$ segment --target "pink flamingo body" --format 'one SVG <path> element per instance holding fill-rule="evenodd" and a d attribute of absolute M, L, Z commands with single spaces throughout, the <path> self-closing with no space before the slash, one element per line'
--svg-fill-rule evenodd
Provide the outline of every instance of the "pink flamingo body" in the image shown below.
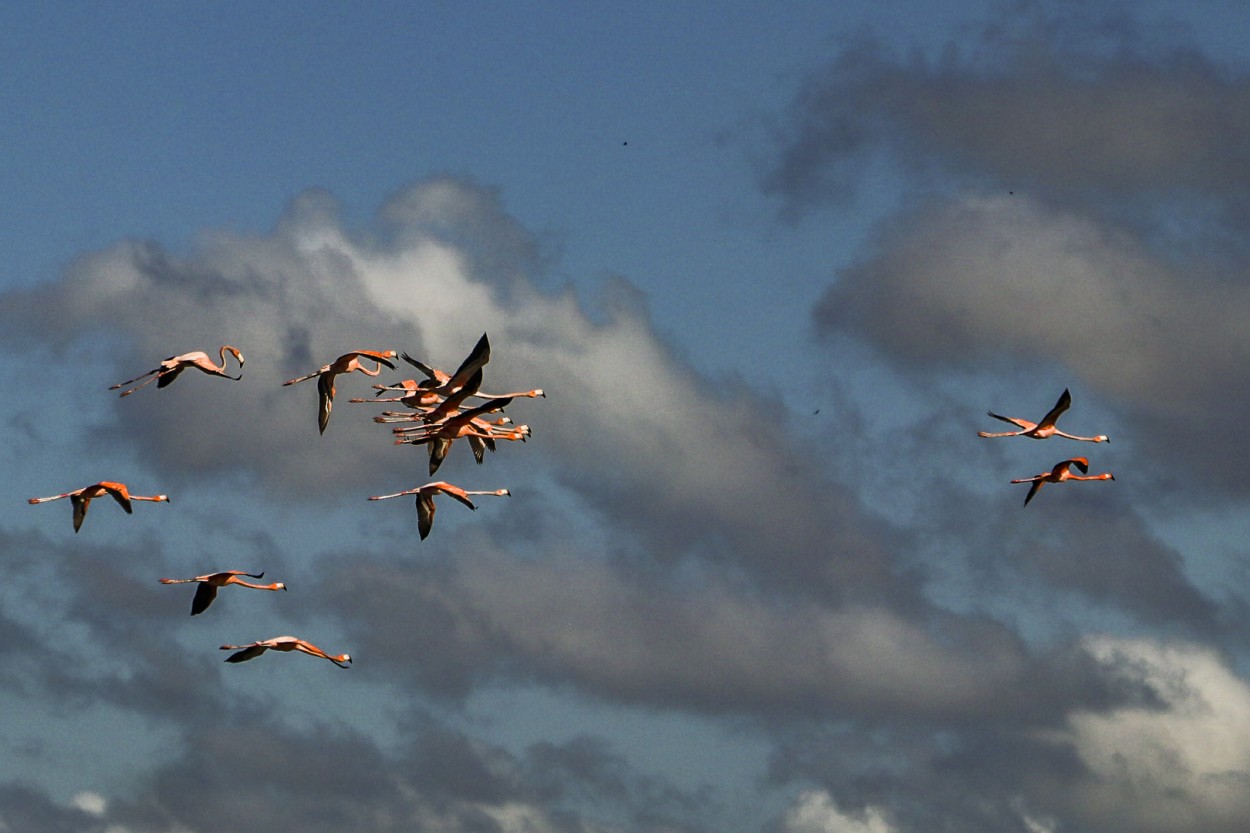
<path fill-rule="evenodd" d="M 506 399 L 491 400 L 477 407 L 463 411 L 437 424 L 413 426 L 415 437 L 406 436 L 396 440 L 396 444 L 431 444 L 429 472 L 432 476 L 441 464 L 455 439 L 472 435 L 494 439 L 499 437 L 524 439 L 528 434 L 529 428 L 525 426 L 508 434 L 484 432 L 472 422 L 475 418 L 505 407 L 512 400 Z M 395 428 L 396 433 L 409 433 L 401 428 Z"/>
<path fill-rule="evenodd" d="M 1069 434 L 1057 428 L 1055 422 L 1071 405 L 1071 396 L 1066 388 L 1053 408 L 1037 423 L 1017 418 L 1004 416 L 988 411 L 988 415 L 996 419 L 1016 425 L 1021 430 L 1002 432 L 978 432 L 978 436 L 985 438 L 1023 436 L 1035 439 L 1045 439 L 1055 435 L 1074 440 L 1094 442 L 1109 442 L 1109 438 L 1105 435 L 1086 437 Z"/>
<path fill-rule="evenodd" d="M 48 497 L 30 498 L 27 503 L 40 504 L 70 497 L 73 508 L 73 523 L 75 533 L 79 531 L 92 500 L 108 494 L 129 514 L 133 514 L 132 501 L 170 502 L 168 495 L 143 496 L 130 494 L 125 484 L 118 482 L 102 481 L 74 491 Z"/>
<path fill-rule="evenodd" d="M 352 661 L 349 654 L 331 655 L 307 641 L 289 635 L 279 636 L 245 645 L 221 645 L 220 650 L 230 650 L 237 651 L 224 661 L 234 663 L 247 661 L 262 655 L 267 650 L 288 652 L 297 651 L 328 660 L 343 668 L 347 668 Z"/>
<path fill-rule="evenodd" d="M 369 497 L 368 500 L 381 500 L 415 494 L 418 517 L 418 528 L 420 537 L 423 541 L 430 532 L 436 509 L 434 498 L 436 494 L 442 493 L 460 502 L 473 511 L 477 508 L 469 497 L 477 495 L 510 496 L 509 489 L 485 490 L 465 490 L 446 482 L 440 481 L 428 483 L 422 486 L 396 493 Z"/>
<path fill-rule="evenodd" d="M 231 570 L 212 573 L 187 579 L 160 578 L 161 584 L 199 583 L 192 601 L 191 615 L 198 615 L 208 608 L 216 597 L 218 589 L 231 584 L 249 588 L 274 591 L 287 589 L 285 584 L 280 582 L 264 585 L 251 583 L 239 578 L 239 576 L 247 576 L 253 578 L 263 578 L 264 572 L 253 574 L 238 570 Z"/>
<path fill-rule="evenodd" d="M 1024 501 L 1024 507 L 1028 504 L 1045 483 L 1057 483 L 1072 480 L 1092 481 L 1097 480 L 1114 480 L 1114 474 L 1107 472 L 1095 475 L 1084 476 L 1088 471 L 1089 461 L 1084 456 L 1058 462 L 1051 471 L 1042 473 L 1029 478 L 1014 479 L 1010 482 L 1014 484 L 1025 483 L 1032 483 L 1031 487 Z M 1078 475 L 1071 472 L 1072 467 L 1078 469 L 1082 474 Z"/>
<path fill-rule="evenodd" d="M 124 387 L 147 377 L 152 377 L 136 386 L 123 391 L 118 396 L 125 397 L 145 386 L 155 379 L 159 389 L 170 385 L 184 369 L 193 367 L 207 374 L 238 381 L 242 376 L 230 376 L 225 371 L 226 360 L 225 355 L 228 351 L 233 354 L 242 370 L 244 363 L 244 357 L 238 349 L 229 345 L 222 345 L 219 349 L 220 364 L 214 364 L 206 352 L 196 351 L 170 357 L 162 361 L 158 367 L 128 381 L 110 386 L 110 391 Z"/>
<path fill-rule="evenodd" d="M 394 364 L 390 361 L 396 357 L 396 350 L 386 351 L 354 351 L 344 354 L 333 362 L 312 373 L 286 381 L 282 385 L 287 386 L 314 378 L 318 378 L 319 404 L 318 424 L 320 433 L 324 433 L 329 420 L 335 393 L 335 385 L 334 380 L 337 375 L 358 371 L 366 375 L 375 377 L 379 375 L 383 365 L 394 370 Z M 368 368 L 361 362 L 362 358 L 376 362 L 374 369 Z"/>

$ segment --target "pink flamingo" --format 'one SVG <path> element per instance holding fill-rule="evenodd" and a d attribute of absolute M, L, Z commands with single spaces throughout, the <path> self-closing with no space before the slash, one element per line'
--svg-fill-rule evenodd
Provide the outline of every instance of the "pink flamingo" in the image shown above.
<path fill-rule="evenodd" d="M 453 374 L 449 374 L 425 364 L 404 353 L 402 358 L 426 375 L 435 385 L 429 389 L 445 395 L 459 389 L 490 360 L 490 346 L 487 334 L 483 333 L 473 349 Z"/>
<path fill-rule="evenodd" d="M 474 435 L 492 438 L 523 439 L 529 435 L 528 425 L 506 433 L 486 432 L 474 424 L 474 419 L 484 414 L 499 410 L 511 402 L 509 398 L 491 400 L 474 408 L 469 409 L 436 424 L 412 426 L 410 431 L 417 436 L 397 439 L 396 444 L 431 444 L 429 472 L 432 476 L 441 464 L 455 439 Z M 405 434 L 410 433 L 409 429 L 398 427 L 392 431 Z"/>
<path fill-rule="evenodd" d="M 1010 482 L 1014 484 L 1025 483 L 1032 484 L 1023 504 L 1026 506 L 1045 483 L 1057 483 L 1070 480 L 1092 481 L 1097 480 L 1114 480 L 1114 474 L 1107 472 L 1095 475 L 1083 476 L 1088 471 L 1089 461 L 1083 457 L 1076 457 L 1056 464 L 1051 471 L 1042 473 L 1030 478 L 1014 479 Z M 1079 475 L 1071 473 L 1072 466 L 1076 468 L 1083 473 Z"/>
<path fill-rule="evenodd" d="M 101 481 L 101 482 L 70 492 L 53 496 L 27 499 L 29 504 L 40 504 L 69 497 L 73 506 L 73 518 L 74 532 L 78 532 L 82 524 L 91 501 L 106 494 L 111 495 L 128 514 L 133 514 L 132 501 L 169 502 L 169 497 L 165 495 L 147 496 L 131 495 L 125 484 L 119 482 Z"/>
<path fill-rule="evenodd" d="M 233 380 L 239 380 L 242 376 L 230 376 L 225 371 L 225 355 L 227 351 L 233 354 L 241 370 L 244 364 L 244 357 L 238 349 L 229 345 L 222 345 L 219 349 L 220 364 L 214 364 L 206 352 L 198 351 L 170 357 L 162 361 L 158 367 L 128 381 L 110 386 L 109 390 L 115 390 L 132 384 L 149 376 L 153 376 L 140 384 L 120 393 L 119 396 L 125 397 L 145 386 L 155 379 L 159 389 L 170 385 L 185 368 L 193 367 L 205 373 Z"/>
<path fill-rule="evenodd" d="M 445 394 L 456 391 L 466 384 L 474 372 L 481 369 L 490 360 L 490 344 L 485 332 L 471 352 L 453 374 L 448 374 L 436 368 L 424 364 L 405 353 L 401 357 L 427 376 L 427 381 L 417 385 L 419 387 Z M 476 389 L 468 395 L 481 399 L 520 398 L 532 398 L 545 397 L 545 392 L 541 389 L 499 394 L 480 393 Z M 381 390 L 390 390 L 393 388 L 385 387 Z"/>
<path fill-rule="evenodd" d="M 508 489 L 486 490 L 465 490 L 446 482 L 440 481 L 428 483 L 419 487 L 391 494 L 368 497 L 369 500 L 381 500 L 415 494 L 418 517 L 418 528 L 420 537 L 423 541 L 430 532 L 436 508 L 433 497 L 439 493 L 445 494 L 460 502 L 472 510 L 477 508 L 469 497 L 476 495 L 507 496 L 511 494 Z"/>
<path fill-rule="evenodd" d="M 319 405 L 319 432 L 323 433 L 328 423 L 335 393 L 335 385 L 334 380 L 337 375 L 358 371 L 366 375 L 375 377 L 379 375 L 383 365 L 392 369 L 396 366 L 390 361 L 396 357 L 396 351 L 354 351 L 344 354 L 331 363 L 312 373 L 286 381 L 282 385 L 287 386 L 318 377 Z M 361 363 L 361 358 L 370 359 L 376 362 L 375 368 L 371 370 Z"/>
<path fill-rule="evenodd" d="M 297 651 L 328 660 L 343 668 L 347 668 L 352 661 L 349 654 L 331 655 L 307 641 L 289 636 L 279 636 L 245 645 L 221 645 L 220 650 L 232 650 L 237 652 L 228 657 L 225 661 L 235 663 L 251 660 L 261 655 L 267 650 L 273 650 L 286 652 Z"/>
<path fill-rule="evenodd" d="M 280 582 L 266 585 L 250 583 L 237 577 L 246 576 L 253 578 L 263 578 L 264 572 L 253 574 L 238 570 L 231 570 L 212 573 L 187 579 L 160 578 L 160 583 L 165 584 L 198 583 L 191 607 L 191 615 L 198 615 L 208 608 L 216 597 L 218 589 L 231 584 L 255 589 L 275 591 L 286 590 L 285 584 Z"/>
<path fill-rule="evenodd" d="M 1068 434 L 1057 428 L 1055 424 L 1057 420 L 1071 405 L 1071 396 L 1066 388 L 1056 404 L 1037 424 L 1018 418 L 1002 416 L 991 411 L 986 413 L 992 417 L 1015 425 L 1021 430 L 1004 432 L 978 432 L 978 436 L 988 438 L 1015 436 L 1024 436 L 1036 439 L 1045 439 L 1052 436 L 1059 436 L 1074 440 L 1094 442 L 1109 442 L 1109 438 L 1105 435 L 1085 437 Z"/>

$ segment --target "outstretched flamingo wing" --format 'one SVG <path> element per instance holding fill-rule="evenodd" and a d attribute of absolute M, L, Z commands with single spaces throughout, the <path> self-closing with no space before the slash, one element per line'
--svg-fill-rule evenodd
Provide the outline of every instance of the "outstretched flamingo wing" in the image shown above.
<path fill-rule="evenodd" d="M 1089 462 L 1087 458 L 1081 457 L 1077 457 L 1062 462 L 1056 465 L 1054 472 L 1057 474 L 1068 471 L 1072 467 L 1077 468 L 1082 474 L 1086 474 L 1088 471 Z"/>
<path fill-rule="evenodd" d="M 495 447 L 494 440 L 489 437 L 481 437 L 474 435 L 470 435 L 466 438 L 473 452 L 476 463 L 480 465 L 484 463 L 484 455 L 486 450 L 495 451 Z"/>
<path fill-rule="evenodd" d="M 490 346 L 487 334 L 483 334 L 471 352 L 451 376 L 448 383 L 448 387 L 460 387 L 465 385 L 475 371 L 479 370 L 490 360 Z"/>
<path fill-rule="evenodd" d="M 428 377 L 428 381 L 433 382 L 440 385 L 446 382 L 450 377 L 446 374 L 415 359 L 405 352 L 401 356 L 402 359 L 415 367 Z"/>
<path fill-rule="evenodd" d="M 1037 424 L 1022 419 L 1000 415 L 988 410 L 987 414 L 993 418 L 1013 424 L 1025 431 L 1031 430 L 1037 427 Z"/>
<path fill-rule="evenodd" d="M 1071 407 L 1071 398 L 1069 390 L 1065 388 L 1055 405 L 1042 419 L 1039 423 L 1039 426 L 1046 427 L 1053 427 L 1058 418 Z"/>
<path fill-rule="evenodd" d="M 218 588 L 217 585 L 211 582 L 199 582 L 192 602 L 191 615 L 197 615 L 205 611 L 211 604 L 216 597 Z"/>
<path fill-rule="evenodd" d="M 235 663 L 247 661 L 253 659 L 262 655 L 270 646 L 259 643 L 248 646 L 221 646 L 221 650 L 228 650 L 238 648 L 242 648 L 226 658 L 225 662 Z"/>
<path fill-rule="evenodd" d="M 73 525 L 75 533 L 79 531 L 85 517 L 90 501 L 79 494 L 75 494 L 71 496 L 71 501 L 73 508 Z"/>
<path fill-rule="evenodd" d="M 170 369 L 159 374 L 157 382 L 158 389 L 166 387 L 174 381 L 182 372 L 186 365 L 179 363 Z"/>
<path fill-rule="evenodd" d="M 340 358 L 340 360 L 349 356 L 356 357 L 367 357 L 393 370 L 395 366 L 392 361 L 395 356 L 394 350 L 390 351 L 354 351 Z"/>
<path fill-rule="evenodd" d="M 116 483 L 104 482 L 99 485 L 111 495 L 120 506 L 129 514 L 133 514 L 133 510 L 128 490 L 122 483 Z"/>
<path fill-rule="evenodd" d="M 319 407 L 318 421 L 319 431 L 323 434 L 328 424 L 332 408 L 335 391 L 334 380 L 332 374 L 325 374 L 318 377 Z"/>
<path fill-rule="evenodd" d="M 419 536 L 422 541 L 428 536 L 431 530 L 436 508 L 432 494 L 422 491 L 417 493 L 416 502 Z"/>

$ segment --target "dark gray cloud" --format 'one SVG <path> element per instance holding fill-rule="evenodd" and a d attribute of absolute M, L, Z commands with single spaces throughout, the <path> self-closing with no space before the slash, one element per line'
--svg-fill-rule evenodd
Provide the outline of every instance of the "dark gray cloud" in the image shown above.
<path fill-rule="evenodd" d="M 764 190 L 787 201 L 793 209 L 847 197 L 863 186 L 860 162 L 882 152 L 902 159 L 916 177 L 933 165 L 949 174 L 1006 189 L 1065 196 L 1151 192 L 1194 192 L 1238 200 L 1244 194 L 1250 159 L 1250 78 L 1242 71 L 1219 67 L 1188 45 L 1167 45 L 1157 32 L 1124 15 L 1108 15 L 1103 9 L 1013 4 L 991 23 L 930 56 L 915 51 L 901 57 L 870 37 L 846 46 L 829 66 L 809 78 L 796 97 L 786 123 L 779 127 L 777 161 L 764 180 Z"/>
<path fill-rule="evenodd" d="M 330 723 L 290 729 L 270 714 L 248 717 L 228 716 L 186 733 L 184 752 L 135 782 L 124 795 L 113 797 L 81 792 L 65 805 L 32 788 L 9 786 L 0 789 L 0 819 L 13 831 L 57 830 L 200 831 L 396 831 L 434 829 L 471 833 L 501 833 L 520 829 L 542 833 L 588 833 L 608 829 L 697 832 L 711 830 L 695 821 L 706 809 L 706 796 L 687 794 L 657 778 L 640 774 L 595 740 L 575 739 L 566 745 L 542 744 L 517 755 L 471 739 L 440 724 L 422 724 L 402 748 L 386 753 L 368 739 Z"/>

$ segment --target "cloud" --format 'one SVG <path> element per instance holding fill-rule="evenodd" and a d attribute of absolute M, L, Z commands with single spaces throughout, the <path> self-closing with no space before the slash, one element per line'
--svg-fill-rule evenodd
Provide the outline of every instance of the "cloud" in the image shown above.
<path fill-rule="evenodd" d="M 776 161 L 763 180 L 764 190 L 785 200 L 792 211 L 823 202 L 847 198 L 860 187 L 863 160 L 884 153 L 903 161 L 911 178 L 938 171 L 1003 187 L 1061 196 L 1124 195 L 1143 191 L 1201 193 L 1239 200 L 1244 192 L 1250 159 L 1250 76 L 1217 66 L 1192 47 L 1163 45 L 1175 41 L 1175 29 L 1167 38 L 1126 16 L 1111 16 L 1103 10 L 1018 4 L 931 56 L 917 50 L 899 58 L 869 36 L 848 44 L 833 61 L 803 84 L 778 132 Z"/>
<path fill-rule="evenodd" d="M 702 376 L 660 339 L 627 282 L 609 289 L 599 304 L 537 286 L 541 247 L 500 208 L 497 195 L 470 182 L 439 178 L 401 191 L 366 231 L 346 230 L 326 194 L 303 194 L 268 235 L 213 234 L 183 254 L 133 240 L 81 258 L 61 281 L 3 295 L 7 331 L 67 354 L 96 338 L 124 348 L 98 391 L 173 352 L 230 341 L 249 357 L 240 383 L 192 375 L 111 404 L 90 439 L 133 454 L 190 496 L 228 482 L 231 494 L 195 500 L 178 527 L 128 549 L 40 540 L 47 566 L 28 567 L 8 593 L 39 587 L 43 569 L 60 570 L 45 627 L 86 636 L 65 649 L 65 663 L 38 676 L 65 698 L 154 717 L 178 733 L 178 748 L 132 796 L 105 795 L 104 821 L 136 829 L 239 829 L 537 829 L 701 829 L 708 799 L 637 772 L 598 740 L 508 752 L 443 725 L 400 726 L 395 746 L 327 718 L 302 726 L 322 693 L 315 685 L 294 705 L 253 677 L 226 676 L 206 634 L 227 622 L 220 615 L 188 622 L 186 597 L 154 582 L 212 554 L 258 557 L 294 576 L 291 594 L 234 594 L 217 601 L 232 627 L 328 634 L 358 661 L 346 677 L 364 699 L 397 691 L 400 711 L 429 700 L 450 709 L 481 686 L 533 682 L 626 708 L 679 711 L 744 722 L 778 744 L 776 771 L 786 783 L 819 784 L 783 819 L 792 829 L 901 830 L 934 807 L 985 831 L 1024 826 L 1029 815 L 968 787 L 991 782 L 1051 812 L 1044 785 L 1080 777 L 1076 747 L 1036 739 L 1074 713 L 1109 714 L 1138 697 L 1137 687 L 1066 645 L 1036 647 L 971 603 L 958 614 L 933 601 L 918 544 L 986 513 L 974 494 L 949 486 L 948 470 L 915 473 L 927 450 L 955 421 L 940 415 L 908 444 L 854 432 L 847 445 L 870 453 L 878 443 L 902 450 L 871 459 L 913 489 L 942 491 L 908 522 L 886 502 L 870 506 L 848 456 L 836 467 L 766 389 Z M 1005 301 L 984 311 L 985 293 L 960 285 L 959 250 L 935 251 L 944 287 L 927 286 L 921 245 L 966 233 L 978 275 L 988 275 L 992 236 L 1004 216 L 1023 263 L 1040 254 L 1092 281 L 1094 299 L 1125 291 L 1095 251 L 1102 226 L 1039 202 L 968 198 L 956 220 L 942 204 L 919 211 L 831 290 L 817 321 L 917 364 L 953 365 L 964 346 L 983 352 L 1004 337 Z M 369 391 L 366 378 L 343 379 L 331 427 L 318 437 L 312 387 L 279 384 L 350 349 L 395 347 L 451 368 L 486 330 L 496 348 L 486 376 L 492 387 L 545 387 L 550 398 L 512 408 L 536 433 L 527 446 L 503 447 L 480 470 L 454 449 L 446 472 L 512 488 L 515 497 L 472 512 L 447 510 L 429 541 L 417 542 L 411 508 L 365 515 L 363 495 L 421 483 L 422 455 L 394 447 L 367 407 L 344 400 Z M 1112 531 L 1068 552 L 1060 535 L 1020 554 L 1021 572 L 1156 623 L 1212 628 L 1212 604 L 1185 582 L 1179 559 L 1115 502 Z M 1169 306 L 1173 272 L 1127 237 L 1110 241 L 1148 281 L 1143 314 Z M 1083 325 L 1104 314 L 1122 356 L 1145 339 L 1142 324 L 1108 300 L 1065 307 Z M 794 731 L 838 726 L 868 752 L 838 762 L 781 741 Z M 1109 359 L 1085 372 L 1117 379 L 1117 395 L 1151 412 L 1145 393 L 1159 368 L 1122 375 Z M 1064 348 L 1082 332 L 1058 312 L 1027 336 Z M 888 293 L 932 293 L 902 333 L 889 319 L 904 310 Z M 918 773 L 914 805 L 896 807 L 889 788 Z M 878 774 L 907 753 L 921 762 L 898 778 Z M 169 615 L 184 622 L 168 639 L 150 639 Z M 896 247 L 937 224 L 912 252 Z M 959 322 L 956 334 L 932 323 L 943 316 Z M 608 804 L 610 819 L 584 809 Z M 857 817 L 842 807 L 880 808 Z"/>
<path fill-rule="evenodd" d="M 1049 518 L 1032 518 L 1007 538 L 1005 549 L 993 555 L 1003 563 L 996 568 L 1009 574 L 1006 581 L 1036 589 L 1038 579 L 1049 587 L 1077 591 L 1102 608 L 1109 606 L 1133 614 L 1146 624 L 1164 626 L 1178 623 L 1193 628 L 1193 632 L 1212 635 L 1219 630 L 1219 606 L 1197 589 L 1186 575 L 1180 553 L 1157 540 L 1137 516 L 1088 495 L 1070 500 L 1064 511 L 1064 524 L 1057 528 Z"/>
<path fill-rule="evenodd" d="M 1075 433 L 1106 433 L 1114 439 L 1128 434 L 1153 450 L 1146 477 L 1176 477 L 1201 490 L 1208 484 L 1240 491 L 1247 486 L 1226 447 L 1207 441 L 1214 434 L 1240 444 L 1237 415 L 1250 401 L 1242 390 L 1227 385 L 1250 350 L 1250 340 L 1240 322 L 1250 313 L 1250 290 L 1228 276 L 1174 264 L 1127 231 L 1090 215 L 1057 209 L 1020 197 L 966 195 L 946 201 L 935 201 L 886 227 L 872 252 L 841 273 L 813 310 L 816 331 L 821 335 L 850 334 L 873 345 L 898 366 L 916 374 L 943 370 L 988 371 L 1030 367 L 1036 373 L 1061 367 L 1086 388 L 1119 405 L 1125 426 L 1079 426 L 1075 409 L 1063 418 Z M 1051 402 L 1033 403 L 1038 413 L 1017 415 L 1036 420 Z"/>
<path fill-rule="evenodd" d="M 1243 830 L 1250 819 L 1250 686 L 1232 671 L 1227 660 L 1201 645 L 1104 636 L 1087 638 L 1088 651 L 1117 675 L 1150 688 L 1158 698 L 1158 703 L 1122 706 L 1098 713 L 1075 709 L 1058 739 L 1072 743 L 1089 773 L 1067 798 L 1073 812 L 1086 824 L 1099 830 L 1155 832 L 1196 830 L 1225 831 Z"/>
<path fill-rule="evenodd" d="M 1232 461 L 1243 451 L 1237 417 L 1250 403 L 1239 387 L 1229 386 L 1250 350 L 1241 322 L 1250 310 L 1244 275 L 1247 262 L 1245 184 L 1228 170 L 1247 171 L 1250 75 L 1242 68 L 1220 67 L 1181 40 L 1182 32 L 1102 10 L 1024 4 L 1002 12 L 945 49 L 899 57 L 868 38 L 849 44 L 829 66 L 812 75 L 788 110 L 764 190 L 780 197 L 793 214 L 849 197 L 866 182 L 865 159 L 881 159 L 878 170 L 898 186 L 899 206 L 877 222 L 875 236 L 836 277 L 813 311 L 816 331 L 828 341 L 846 335 L 862 339 L 907 373 L 1063 373 L 1116 407 L 1123 423 L 1105 434 L 1137 437 L 1157 449 L 1141 476 L 1207 497 L 1221 489 L 1244 493 L 1246 482 Z M 1209 442 L 1213 435 L 1234 443 L 1233 449 Z"/>
<path fill-rule="evenodd" d="M 828 793 L 820 790 L 810 790 L 799 795 L 792 806 L 786 812 L 782 829 L 783 833 L 896 833 L 897 829 L 888 822 L 886 814 L 878 807 L 869 807 L 859 814 L 843 814 Z"/>
<path fill-rule="evenodd" d="M 504 280 L 493 271 L 471 277 L 475 256 L 436 236 L 428 213 L 449 211 L 459 198 L 466 205 L 443 220 L 453 225 L 464 214 L 501 232 L 506 224 L 473 189 L 448 181 L 435 181 L 402 196 L 382 211 L 394 221 L 409 216 L 396 248 L 350 236 L 337 219 L 337 208 L 326 194 L 312 191 L 299 197 L 271 235 L 249 237 L 222 232 L 206 237 L 192 254 L 180 257 L 151 242 L 130 241 L 81 257 L 59 282 L 6 293 L 8 331 L 68 353 L 105 336 L 126 346 L 114 370 L 118 380 L 135 375 L 173 354 L 231 343 L 248 357 L 241 382 L 230 382 L 187 372 L 166 390 L 148 388 L 114 404 L 111 420 L 92 437 L 131 446 L 144 462 L 174 477 L 236 471 L 254 473 L 278 494 L 321 494 L 361 480 L 397 454 L 384 428 L 369 421 L 373 414 L 345 399 L 371 393 L 364 376 L 340 377 L 334 415 L 325 437 L 316 435 L 317 393 L 313 382 L 285 389 L 279 384 L 355 349 L 400 349 L 441 365 L 456 365 L 483 330 L 494 330 L 497 347 L 507 354 L 514 329 L 523 341 L 541 319 L 559 329 L 560 301 L 526 307 L 515 318 L 507 313 L 502 284 L 485 283 L 486 278 Z M 504 381 L 496 366 L 519 368 L 505 360 L 490 368 L 489 381 Z M 435 204 L 425 213 L 418 211 L 424 199 Z"/>
<path fill-rule="evenodd" d="M 367 739 L 330 723 L 289 728 L 271 714 L 236 715 L 188 731 L 179 753 L 128 783 L 126 791 L 110 798 L 94 790 L 75 793 L 64 807 L 33 788 L 0 786 L 0 817 L 10 830 L 143 831 L 174 833 L 241 830 L 292 831 L 368 830 L 377 833 L 418 829 L 544 833 L 605 833 L 630 829 L 647 833 L 707 831 L 694 820 L 707 809 L 707 796 L 687 794 L 660 779 L 636 772 L 599 742 L 577 738 L 566 746 L 545 743 L 516 755 L 470 738 L 443 725 L 425 721 L 408 726 L 407 742 L 387 753 Z M 575 761 L 591 764 L 583 771 L 569 765 Z"/>
<path fill-rule="evenodd" d="M 838 608 L 736 589 L 704 571 L 691 586 L 678 586 L 594 559 L 590 553 L 548 551 L 541 561 L 520 560 L 476 542 L 471 558 L 399 567 L 354 555 L 327 576 L 327 585 L 319 590 L 341 616 L 360 649 L 399 678 L 440 697 L 461 697 L 487 680 L 541 680 L 554 686 L 571 685 L 615 703 L 781 718 L 836 713 L 882 718 L 895 713 L 939 719 L 1022 709 L 1041 680 L 1032 678 L 1035 661 L 1010 631 L 988 620 L 930 613 L 915 619 L 887 608 L 853 604 Z M 371 602 L 364 608 L 353 601 L 367 594 Z M 387 626 L 396 620 L 407 623 L 403 630 Z"/>

